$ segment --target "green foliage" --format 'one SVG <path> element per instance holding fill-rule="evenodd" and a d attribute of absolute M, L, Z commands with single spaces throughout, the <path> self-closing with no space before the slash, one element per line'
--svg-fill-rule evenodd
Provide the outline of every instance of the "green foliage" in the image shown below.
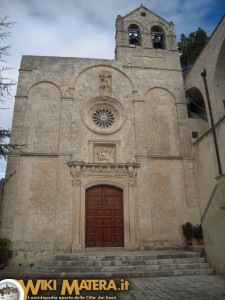
<path fill-rule="evenodd" d="M 12 86 L 16 84 L 13 80 L 9 78 L 4 75 L 7 71 L 11 69 L 7 65 L 6 67 L 6 63 L 4 59 L 5 56 L 9 56 L 10 45 L 7 45 L 3 44 L 8 37 L 9 39 L 10 33 L 8 30 L 12 28 L 15 23 L 13 22 L 8 21 L 8 17 L 6 16 L 0 20 L 0 61 L 1 65 L 0 66 L 0 102 L 4 103 L 8 98 L 11 98 L 11 94 L 10 94 Z"/>
<path fill-rule="evenodd" d="M 9 139 L 11 135 L 11 130 L 0 129 L 0 158 L 8 159 L 7 158 L 8 154 L 13 152 L 15 151 L 19 151 L 22 146 L 23 145 L 13 144 L 7 143 L 7 139 Z"/>
<path fill-rule="evenodd" d="M 199 238 L 203 238 L 203 236 L 202 225 L 200 224 L 196 224 L 198 225 L 194 225 L 193 228 L 193 233 L 194 237 L 198 239 Z"/>
<path fill-rule="evenodd" d="M 10 138 L 11 133 L 10 130 L 0 129 L 0 157 L 2 157 L 6 159 L 7 155 L 8 152 L 10 147 L 8 143 L 6 143 L 6 139 L 9 138 Z"/>
<path fill-rule="evenodd" d="M 187 222 L 181 225 L 181 226 L 183 233 L 184 237 L 189 240 L 190 239 L 192 239 L 193 235 L 193 225 L 189 222 Z"/>
<path fill-rule="evenodd" d="M 10 21 L 8 21 L 8 17 L 7 16 L 1 19 L 0 20 L 0 103 L 5 103 L 5 101 L 11 98 L 11 88 L 17 83 L 5 76 L 5 72 L 6 72 L 11 69 L 5 65 L 6 63 L 4 59 L 5 56 L 9 56 L 9 54 L 10 46 L 4 44 L 6 39 L 10 37 L 10 33 L 8 30 L 12 28 L 15 23 Z M 18 145 L 9 144 L 8 141 L 10 137 L 11 133 L 10 129 L 4 129 L 0 128 L 0 158 L 4 158 L 6 159 L 8 154 L 14 150 L 18 150 Z M 1 109 L 3 109 L 2 106 Z"/>
<path fill-rule="evenodd" d="M 7 238 L 0 238 L 0 263 L 7 263 L 7 260 L 12 256 L 11 241 Z"/>
<path fill-rule="evenodd" d="M 180 59 L 182 71 L 185 76 L 192 66 L 194 62 L 205 45 L 208 39 L 207 35 L 205 31 L 199 27 L 197 31 L 193 32 L 190 33 L 189 36 L 184 36 L 186 35 L 182 34 L 179 42 L 178 43 L 178 49 L 180 53 Z"/>

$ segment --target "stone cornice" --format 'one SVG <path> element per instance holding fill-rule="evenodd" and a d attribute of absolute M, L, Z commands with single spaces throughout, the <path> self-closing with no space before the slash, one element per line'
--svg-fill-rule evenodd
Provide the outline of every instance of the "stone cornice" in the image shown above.
<path fill-rule="evenodd" d="M 134 169 L 140 167 L 140 164 L 136 163 L 89 163 L 78 161 L 71 161 L 73 162 L 68 162 L 68 165 L 74 169 L 74 173 L 73 171 L 72 173 L 74 176 L 79 177 L 81 173 L 89 172 L 100 173 L 109 173 L 128 174 L 129 177 L 132 177 L 134 173 Z"/>
<path fill-rule="evenodd" d="M 154 154 L 156 155 L 148 153 L 147 155 L 135 155 L 136 159 L 155 159 L 174 160 L 175 158 L 175 160 L 179 159 L 177 160 L 195 160 L 195 156 L 191 155 L 170 155 L 158 154 Z"/>

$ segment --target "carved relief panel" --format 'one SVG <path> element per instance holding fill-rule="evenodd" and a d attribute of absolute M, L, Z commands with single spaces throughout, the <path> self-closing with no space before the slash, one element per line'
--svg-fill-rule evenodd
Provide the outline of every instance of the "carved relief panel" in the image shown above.
<path fill-rule="evenodd" d="M 100 93 L 112 93 L 112 73 L 106 70 L 102 70 L 99 75 L 99 89 Z"/>
<path fill-rule="evenodd" d="M 93 161 L 97 163 L 115 163 L 116 161 L 116 145 L 112 144 L 94 144 L 93 151 Z"/>

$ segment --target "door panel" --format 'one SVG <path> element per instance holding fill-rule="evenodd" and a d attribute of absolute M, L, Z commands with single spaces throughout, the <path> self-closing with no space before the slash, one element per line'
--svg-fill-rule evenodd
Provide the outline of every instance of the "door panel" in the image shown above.
<path fill-rule="evenodd" d="M 86 247 L 102 247 L 123 246 L 124 242 L 124 232 L 123 207 L 123 191 L 120 189 L 112 186 L 102 185 L 90 188 L 86 190 L 85 227 L 85 239 Z"/>

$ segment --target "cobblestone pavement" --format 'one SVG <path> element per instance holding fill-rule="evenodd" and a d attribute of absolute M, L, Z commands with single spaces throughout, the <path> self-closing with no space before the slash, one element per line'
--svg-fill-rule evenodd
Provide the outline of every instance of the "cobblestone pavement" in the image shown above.
<path fill-rule="evenodd" d="M 86 293 L 80 293 L 85 296 L 77 299 L 92 299 L 99 300 L 97 299 L 112 300 L 159 300 L 163 299 L 172 300 L 225 300 L 225 277 L 214 275 L 196 275 L 192 276 L 182 276 L 160 277 L 138 278 L 124 279 L 129 281 L 129 291 L 112 291 L 108 292 L 90 291 L 86 291 Z M 0 271 L 0 280 L 4 278 L 14 278 L 14 276 L 6 276 L 5 271 Z M 119 283 L 119 279 L 114 280 Z M 13 273 L 19 275 L 16 271 Z M 42 300 L 45 300 L 44 296 Z"/>
<path fill-rule="evenodd" d="M 193 276 L 162 277 L 129 279 L 130 286 L 128 292 L 117 292 L 117 300 L 157 300 L 161 299 L 176 300 L 215 300 L 225 300 L 225 277 L 214 275 L 197 275 Z"/>

